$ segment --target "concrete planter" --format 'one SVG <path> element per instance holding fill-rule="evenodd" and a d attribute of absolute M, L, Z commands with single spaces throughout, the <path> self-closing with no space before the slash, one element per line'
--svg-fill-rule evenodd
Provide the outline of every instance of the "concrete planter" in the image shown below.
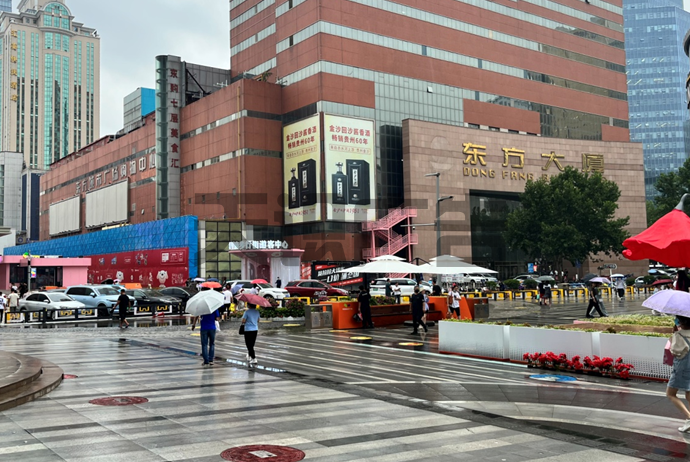
<path fill-rule="evenodd" d="M 483 357 L 501 360 L 522 361 L 524 353 L 546 352 L 550 351 L 557 354 L 564 353 L 570 358 L 576 355 L 583 357 L 596 355 L 616 359 L 621 356 L 625 362 L 633 365 L 632 375 L 645 377 L 667 379 L 670 375 L 671 367 L 662 364 L 664 349 L 667 339 L 662 337 L 648 337 L 631 335 L 609 334 L 598 332 L 585 332 L 538 328 L 441 321 L 439 325 L 439 352 Z"/>

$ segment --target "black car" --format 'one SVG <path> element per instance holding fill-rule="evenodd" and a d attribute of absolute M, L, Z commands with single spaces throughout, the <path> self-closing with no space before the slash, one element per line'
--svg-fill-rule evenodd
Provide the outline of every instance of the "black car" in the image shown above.
<path fill-rule="evenodd" d="M 175 297 L 181 301 L 181 307 L 183 308 L 186 306 L 187 302 L 192 296 L 196 294 L 196 291 L 187 288 L 173 287 L 169 287 L 160 289 L 159 292 L 167 296 Z"/>
<path fill-rule="evenodd" d="M 136 301 L 136 310 L 138 314 L 149 314 L 154 315 L 158 313 L 176 313 L 180 311 L 181 307 L 181 301 L 176 298 L 151 289 L 135 289 L 131 290 L 126 290 L 126 294 L 134 297 Z"/>

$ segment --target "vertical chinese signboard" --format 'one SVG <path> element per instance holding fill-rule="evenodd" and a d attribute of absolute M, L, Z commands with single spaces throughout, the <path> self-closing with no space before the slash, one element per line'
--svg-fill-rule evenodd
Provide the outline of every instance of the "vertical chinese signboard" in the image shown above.
<path fill-rule="evenodd" d="M 327 220 L 346 221 L 351 222 L 374 221 L 376 216 L 375 173 L 376 163 L 374 122 L 370 120 L 324 115 L 324 132 L 326 188 L 326 200 Z"/>
<path fill-rule="evenodd" d="M 179 57 L 169 56 L 157 56 L 156 61 L 156 151 L 157 155 L 156 190 L 156 198 L 157 218 L 162 219 L 180 216 L 180 111 L 184 103 L 183 98 L 184 75 L 183 70 L 183 64 Z"/>
<path fill-rule="evenodd" d="M 285 224 L 303 223 L 321 220 L 320 187 L 320 166 L 321 160 L 320 141 L 320 115 L 316 115 L 300 121 L 283 127 L 284 177 L 284 185 L 285 201 L 284 206 Z"/>

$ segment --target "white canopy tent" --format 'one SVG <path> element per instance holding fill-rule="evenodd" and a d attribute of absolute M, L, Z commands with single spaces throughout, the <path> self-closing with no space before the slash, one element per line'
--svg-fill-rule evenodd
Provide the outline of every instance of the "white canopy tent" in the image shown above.
<path fill-rule="evenodd" d="M 419 266 L 418 272 L 429 274 L 451 275 L 472 273 L 487 274 L 495 274 L 498 272 L 469 263 L 463 261 L 461 258 L 450 255 L 442 255 L 431 259 L 431 263 Z"/>

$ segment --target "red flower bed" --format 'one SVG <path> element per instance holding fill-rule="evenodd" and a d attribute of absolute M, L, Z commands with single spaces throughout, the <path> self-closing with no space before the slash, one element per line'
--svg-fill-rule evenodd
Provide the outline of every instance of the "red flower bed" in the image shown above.
<path fill-rule="evenodd" d="M 523 360 L 527 361 L 528 367 L 575 372 L 594 374 L 613 377 L 623 379 L 629 379 L 629 371 L 635 367 L 633 365 L 624 363 L 622 358 L 614 359 L 607 357 L 601 357 L 594 355 L 591 359 L 588 355 L 580 362 L 581 357 L 576 355 L 568 359 L 566 354 L 562 353 L 558 355 L 552 352 L 541 353 L 536 352 L 532 354 L 526 352 L 523 356 Z"/>

